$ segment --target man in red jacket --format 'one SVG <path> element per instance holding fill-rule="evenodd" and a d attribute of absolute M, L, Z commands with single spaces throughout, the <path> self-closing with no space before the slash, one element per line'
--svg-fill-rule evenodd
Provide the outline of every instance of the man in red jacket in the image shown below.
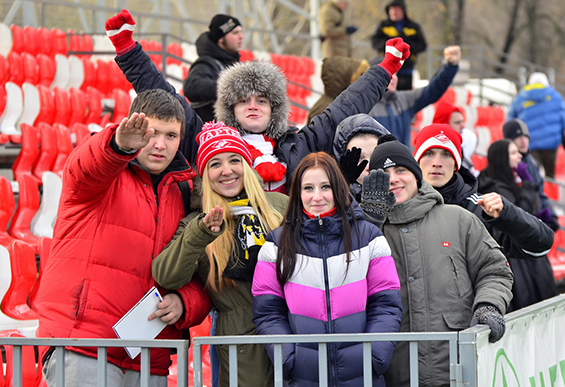
<path fill-rule="evenodd" d="M 179 101 L 164 90 L 148 90 L 138 95 L 131 104 L 129 116 L 118 125 L 110 125 L 71 153 L 63 172 L 63 186 L 50 256 L 46 266 L 39 292 L 39 337 L 78 338 L 117 338 L 111 327 L 156 283 L 151 276 L 151 261 L 174 236 L 179 220 L 185 216 L 185 204 L 181 187 L 196 175 L 178 149 L 181 139 L 185 113 Z M 181 339 L 183 330 L 200 323 L 211 309 L 210 301 L 201 283 L 194 281 L 171 293 L 159 287 L 164 299 L 149 319 L 160 318 L 167 325 L 157 339 Z M 97 348 L 68 347 L 65 356 L 65 385 L 96 386 Z M 107 386 L 139 386 L 140 372 L 139 356 L 131 360 L 123 348 L 108 348 Z M 151 386 L 166 386 L 170 356 L 169 349 L 151 349 Z M 55 386 L 55 358 L 51 348 L 43 356 L 45 380 L 49 386 Z"/>

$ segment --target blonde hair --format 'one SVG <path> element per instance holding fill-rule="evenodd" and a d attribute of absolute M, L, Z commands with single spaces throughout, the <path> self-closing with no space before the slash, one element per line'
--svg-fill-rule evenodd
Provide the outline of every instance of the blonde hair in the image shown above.
<path fill-rule="evenodd" d="M 222 278 L 222 274 L 226 267 L 231 256 L 236 253 L 236 246 L 234 236 L 236 224 L 234 216 L 228 201 L 222 196 L 215 192 L 211 187 L 208 175 L 208 165 L 207 163 L 202 174 L 202 208 L 204 213 L 207 213 L 218 204 L 224 209 L 224 220 L 226 223 L 226 230 L 214 241 L 207 246 L 206 250 L 210 263 L 210 269 L 206 286 L 215 291 L 221 291 L 223 285 L 232 286 L 235 284 L 232 280 L 226 278 Z M 242 158 L 243 172 L 243 179 L 244 189 L 247 194 L 251 206 L 252 206 L 265 233 L 270 232 L 281 224 L 283 217 L 268 201 L 261 185 L 253 170 Z M 219 289 L 216 287 L 216 280 L 219 284 Z"/>

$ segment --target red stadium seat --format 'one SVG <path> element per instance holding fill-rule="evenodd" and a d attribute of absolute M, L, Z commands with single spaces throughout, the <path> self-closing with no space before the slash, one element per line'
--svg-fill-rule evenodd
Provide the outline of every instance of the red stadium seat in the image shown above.
<path fill-rule="evenodd" d="M 25 48 L 24 33 L 24 32 L 23 28 L 17 25 L 11 23 L 10 27 L 12 34 L 12 51 L 10 52 L 14 52 L 19 54 L 23 52 Z"/>
<path fill-rule="evenodd" d="M 254 55 L 252 51 L 246 50 L 242 50 L 239 52 L 240 56 L 240 61 L 243 62 L 250 61 L 254 60 Z"/>
<path fill-rule="evenodd" d="M 52 52 L 49 56 L 55 57 L 56 54 L 67 55 L 67 36 L 65 32 L 56 28 L 52 28 L 53 42 L 53 47 Z"/>
<path fill-rule="evenodd" d="M 7 57 L 9 69 L 9 76 L 8 81 L 12 82 L 16 84 L 21 87 L 24 81 L 25 77 L 22 57 L 18 52 L 12 51 Z"/>
<path fill-rule="evenodd" d="M 8 63 L 5 57 L 1 55 L 0 56 L 0 86 L 2 86 L 8 81 L 9 75 L 9 70 Z"/>
<path fill-rule="evenodd" d="M 69 93 L 64 89 L 60 87 L 54 87 L 53 90 L 55 106 L 55 123 L 59 123 L 64 125 L 68 125 L 71 118 L 71 108 L 70 104 Z"/>
<path fill-rule="evenodd" d="M 32 387 L 37 386 L 41 371 L 40 369 L 36 371 L 36 365 L 34 348 L 30 346 L 23 346 L 21 354 L 22 355 L 21 362 L 22 372 L 21 376 L 22 385 Z M 3 352 L 5 352 L 6 360 L 5 369 L 0 366 L 0 386 L 8 387 L 13 385 L 13 377 L 12 372 L 14 359 L 13 346 L 1 346 Z M 7 337 L 25 337 L 16 330 L 11 330 L 9 331 L 4 331 L 0 332 L 0 336 Z M 3 384 L 1 383 L 3 379 Z"/>
<path fill-rule="evenodd" d="M 170 43 L 167 47 L 167 52 L 181 58 L 183 57 L 183 51 L 181 46 L 179 43 L 173 42 L 174 43 Z M 180 65 L 181 61 L 178 59 L 171 57 L 167 57 L 167 63 L 168 65 L 172 64 L 176 64 Z"/>
<path fill-rule="evenodd" d="M 83 123 L 86 117 L 87 109 L 87 101 L 85 93 L 81 90 L 76 88 L 70 88 L 69 93 L 71 113 L 68 126 L 70 127 L 76 123 Z"/>
<path fill-rule="evenodd" d="M 131 100 L 129 94 L 123 90 L 115 88 L 113 92 L 114 102 L 115 102 L 114 109 L 112 117 L 112 122 L 119 124 L 123 118 L 127 117 L 129 112 L 129 108 L 131 103 Z"/>
<path fill-rule="evenodd" d="M 57 154 L 51 171 L 61 176 L 66 161 L 73 149 L 73 146 L 71 137 L 71 133 L 68 128 L 64 125 L 58 123 L 54 123 L 53 127 L 56 133 L 57 141 Z"/>
<path fill-rule="evenodd" d="M 84 143 L 91 135 L 91 133 L 86 124 L 82 123 L 75 123 L 71 128 L 71 132 L 75 139 L 73 142 L 74 142 L 74 148 L 78 147 Z"/>
<path fill-rule="evenodd" d="M 0 175 L 0 245 L 8 249 L 14 239 L 8 232 L 7 228 L 15 210 L 15 200 L 11 182 L 6 178 Z"/>
<path fill-rule="evenodd" d="M 8 290 L 2 301 L 1 306 L 2 312 L 9 317 L 19 320 L 30 320 L 38 318 L 38 313 L 30 309 L 27 303 L 28 296 L 36 280 L 37 274 L 35 254 L 35 247 L 21 240 L 14 240 L 9 248 L 12 277 L 12 281 Z"/>
<path fill-rule="evenodd" d="M 29 304 L 32 310 L 37 311 L 37 298 L 36 298 L 42 275 L 45 265 L 48 259 L 51 245 L 51 239 L 46 237 L 40 237 L 38 244 L 38 251 L 40 259 L 40 264 L 38 276 L 34 285 L 29 295 Z"/>
<path fill-rule="evenodd" d="M 88 113 L 86 118 L 84 122 L 87 124 L 94 123 L 99 124 L 101 120 L 103 107 L 102 104 L 102 94 L 97 88 L 93 87 L 88 87 L 86 95 L 87 99 Z"/>
<path fill-rule="evenodd" d="M 111 92 L 110 85 L 111 81 L 110 77 L 111 69 L 111 63 L 107 62 L 103 60 L 98 60 L 96 63 L 97 82 L 96 87 L 102 94 L 104 96 L 108 96 Z"/>
<path fill-rule="evenodd" d="M 96 67 L 94 63 L 91 59 L 87 58 L 81 58 L 83 63 L 84 77 L 81 87 L 82 91 L 87 91 L 87 87 L 96 87 L 97 83 L 97 78 Z"/>
<path fill-rule="evenodd" d="M 35 121 L 34 125 L 38 126 L 37 125 L 41 123 L 45 123 L 50 125 L 54 123 L 55 119 L 55 105 L 54 96 L 52 90 L 47 86 L 41 84 L 37 86 L 39 94 L 40 100 L 40 111 L 38 116 Z"/>
<path fill-rule="evenodd" d="M 32 167 L 36 159 L 39 155 L 39 131 L 36 127 L 26 124 L 21 124 L 20 126 L 22 133 L 22 146 L 20 151 L 12 166 L 13 175 L 15 180 L 23 173 L 31 174 Z"/>
<path fill-rule="evenodd" d="M 31 231 L 30 226 L 33 218 L 38 210 L 40 201 L 39 194 L 39 185 L 36 179 L 28 174 L 21 174 L 17 180 L 19 186 L 18 201 L 18 205 L 15 212 L 8 229 L 9 234 L 16 239 L 29 243 L 35 249 L 37 245 L 38 239 Z M 17 317 L 9 316 L 15 318 Z"/>
<path fill-rule="evenodd" d="M 40 180 L 41 180 L 43 173 L 47 171 L 52 171 L 53 166 L 57 157 L 58 152 L 57 147 L 57 136 L 55 130 L 51 125 L 45 123 L 41 123 L 38 125 L 40 132 L 40 152 L 39 156 L 32 167 L 32 173 Z"/>
<path fill-rule="evenodd" d="M 38 30 L 38 37 L 39 41 L 38 54 L 51 55 L 53 51 L 54 43 L 53 32 L 48 29 L 44 27 L 38 27 L 37 32 Z"/>
<path fill-rule="evenodd" d="M 24 52 L 27 52 L 35 56 L 40 52 L 39 50 L 40 38 L 38 30 L 34 27 L 28 25 L 23 28 L 24 34 Z"/>
<path fill-rule="evenodd" d="M 38 83 L 47 87 L 50 87 L 52 83 L 55 76 L 56 70 L 56 63 L 54 59 L 46 54 L 39 53 L 36 58 L 38 65 Z"/>
<path fill-rule="evenodd" d="M 23 68 L 24 78 L 24 82 L 27 82 L 33 85 L 37 85 L 39 82 L 39 67 L 38 62 L 35 56 L 27 52 L 21 54 Z"/>

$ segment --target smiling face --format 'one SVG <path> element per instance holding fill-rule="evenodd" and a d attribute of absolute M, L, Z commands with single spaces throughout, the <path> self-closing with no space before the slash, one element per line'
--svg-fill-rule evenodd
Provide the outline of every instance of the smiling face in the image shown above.
<path fill-rule="evenodd" d="M 271 116 L 271 104 L 267 98 L 258 94 L 253 94 L 248 97 L 238 99 L 234 107 L 234 114 L 242 129 L 251 133 L 260 134 L 266 130 Z"/>
<path fill-rule="evenodd" d="M 362 149 L 360 157 L 359 163 L 365 160 L 369 161 L 373 151 L 377 145 L 378 141 L 378 136 L 370 134 L 366 133 L 368 134 L 359 135 L 352 138 L 347 145 L 347 149 L 350 150 L 354 147 Z M 369 162 L 357 180 L 358 183 L 362 185 L 364 177 L 368 175 L 369 171 Z"/>
<path fill-rule="evenodd" d="M 508 150 L 509 156 L 509 163 L 511 168 L 516 168 L 521 161 L 522 160 L 522 156 L 518 150 L 518 149 L 514 142 L 510 142 Z"/>
<path fill-rule="evenodd" d="M 239 154 L 231 152 L 216 154 L 208 161 L 207 165 L 208 177 L 211 189 L 218 194 L 226 198 L 231 198 L 240 194 L 243 189 L 243 177 L 244 171 L 243 162 L 245 162 Z"/>
<path fill-rule="evenodd" d="M 422 170 L 424 180 L 434 187 L 439 188 L 447 184 L 453 176 L 456 170 L 456 164 L 455 160 L 450 152 L 441 148 L 431 148 L 424 152 L 419 161 L 419 164 Z"/>
<path fill-rule="evenodd" d="M 155 132 L 153 136 L 145 147 L 141 149 L 136 158 L 139 164 L 151 174 L 158 174 L 164 171 L 169 165 L 175 156 L 180 143 L 181 123 L 178 121 L 164 121 L 156 118 L 148 117 L 149 123 L 149 128 L 153 128 Z"/>
<path fill-rule="evenodd" d="M 396 197 L 396 204 L 399 204 L 416 196 L 418 191 L 417 180 L 414 174 L 406 168 L 402 166 L 395 166 L 384 169 L 390 174 L 390 187 L 389 191 L 394 193 Z"/>
<path fill-rule="evenodd" d="M 331 210 L 335 207 L 333 192 L 327 174 L 320 168 L 311 168 L 303 174 L 301 185 L 301 199 L 304 210 L 308 213 L 312 215 L 322 214 Z"/>

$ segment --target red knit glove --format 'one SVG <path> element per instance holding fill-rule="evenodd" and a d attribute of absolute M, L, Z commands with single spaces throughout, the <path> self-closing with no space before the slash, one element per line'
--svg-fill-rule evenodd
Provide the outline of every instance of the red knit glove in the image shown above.
<path fill-rule="evenodd" d="M 385 53 L 385 57 L 379 65 L 388 72 L 391 77 L 399 70 L 404 62 L 410 55 L 410 46 L 402 40 L 403 39 L 398 37 L 396 38 L 390 39 L 386 42 Z"/>
<path fill-rule="evenodd" d="M 132 38 L 132 35 L 136 24 L 129 11 L 124 9 L 119 13 L 106 21 L 105 26 L 106 32 L 113 44 L 118 55 L 122 55 L 134 48 L 136 43 Z"/>

